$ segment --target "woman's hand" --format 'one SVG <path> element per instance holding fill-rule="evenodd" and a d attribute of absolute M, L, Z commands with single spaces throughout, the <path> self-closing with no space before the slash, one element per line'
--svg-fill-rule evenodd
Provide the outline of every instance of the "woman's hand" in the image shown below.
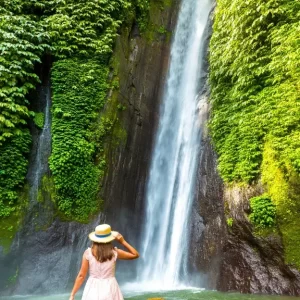
<path fill-rule="evenodd" d="M 113 235 L 115 238 L 115 240 L 119 242 L 123 246 L 129 250 L 127 251 L 115 248 L 118 254 L 118 259 L 124 259 L 128 260 L 135 259 L 139 257 L 139 254 L 137 250 L 128 243 L 120 233 L 116 232 L 114 232 Z"/>
<path fill-rule="evenodd" d="M 116 241 L 117 241 L 121 244 L 123 244 L 125 240 L 123 236 L 119 233 L 117 231 L 117 233 L 112 236 L 114 236 Z"/>
<path fill-rule="evenodd" d="M 74 300 L 75 298 L 74 294 L 73 296 L 72 294 L 69 299 L 70 300 Z"/>

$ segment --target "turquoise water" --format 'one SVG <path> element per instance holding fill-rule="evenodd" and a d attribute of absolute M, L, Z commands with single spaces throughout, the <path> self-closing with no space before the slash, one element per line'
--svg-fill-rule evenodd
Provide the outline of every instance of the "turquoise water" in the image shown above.
<path fill-rule="evenodd" d="M 222 293 L 214 291 L 209 291 L 194 289 L 190 290 L 163 291 L 147 293 L 125 293 L 124 295 L 126 300 L 146 300 L 150 298 L 164 298 L 164 300 L 223 300 L 293 300 L 300 299 L 295 297 L 281 296 L 259 295 L 247 295 L 235 293 Z M 60 295 L 42 296 L 21 296 L 5 297 L 0 299 L 7 300 L 32 300 L 69 300 L 69 294 L 58 294 Z M 76 300 L 80 300 L 81 296 L 77 294 Z"/>

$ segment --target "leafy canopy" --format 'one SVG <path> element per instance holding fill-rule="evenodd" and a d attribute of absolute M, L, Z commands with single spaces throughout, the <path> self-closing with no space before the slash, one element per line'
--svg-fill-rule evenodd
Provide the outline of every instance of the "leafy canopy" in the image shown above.
<path fill-rule="evenodd" d="M 236 181 L 251 182 L 259 177 L 264 142 L 267 136 L 271 138 L 278 153 L 281 161 L 288 161 L 299 173 L 300 151 L 300 107 L 299 103 L 300 73 L 300 5 L 299 1 L 278 0 L 258 1 L 220 0 L 215 11 L 214 24 L 209 53 L 212 114 L 210 126 L 216 149 L 219 155 L 219 167 L 221 175 L 225 181 L 230 182 Z"/>
<path fill-rule="evenodd" d="M 92 125 L 103 105 L 107 90 L 108 62 L 120 25 L 129 18 L 145 19 L 147 14 L 148 0 L 121 0 L 0 0 L 0 171 L 0 217 L 9 216 L 17 204 L 18 192 L 23 186 L 27 168 L 31 137 L 28 130 L 28 122 L 31 118 L 40 129 L 44 125 L 43 114 L 30 111 L 30 103 L 26 95 L 35 88 L 39 80 L 35 72 L 35 67 L 44 55 L 52 55 L 56 63 L 53 70 L 53 98 L 54 118 L 52 127 L 54 148 L 51 160 L 51 166 L 57 191 L 57 207 L 68 217 L 83 221 L 96 209 L 95 203 L 103 170 L 98 166 L 102 163 L 96 159 L 96 153 L 102 146 L 102 138 L 111 126 L 111 120 L 106 119 L 93 129 L 88 127 L 90 121 Z M 60 68 L 64 75 L 66 69 L 72 73 L 61 79 L 56 71 Z M 96 130 L 99 134 L 93 143 L 91 137 Z M 60 93 L 65 86 L 65 95 Z M 77 84 L 80 91 L 73 89 Z M 75 76 L 82 79 L 78 83 Z M 68 152 L 66 145 L 71 146 Z M 79 74 L 77 69 L 84 73 Z M 63 110 L 63 114 L 58 111 Z"/>

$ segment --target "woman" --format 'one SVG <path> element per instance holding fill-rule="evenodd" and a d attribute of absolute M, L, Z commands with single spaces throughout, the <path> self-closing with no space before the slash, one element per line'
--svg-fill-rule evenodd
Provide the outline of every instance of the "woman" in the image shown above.
<path fill-rule="evenodd" d="M 119 259 L 130 260 L 138 258 L 140 253 L 129 244 L 128 244 L 120 233 L 111 230 L 110 226 L 106 224 L 103 224 L 96 227 L 94 232 L 89 234 L 89 239 L 93 242 L 92 247 L 87 249 L 84 253 L 82 259 L 82 265 L 77 277 L 69 300 L 74 300 L 75 295 L 81 286 L 85 279 L 88 269 L 90 270 L 89 274 L 90 274 L 83 293 L 82 300 L 123 300 L 123 297 L 115 277 L 115 267 L 117 258 Z M 116 240 L 125 247 L 129 251 L 124 251 L 113 247 L 111 241 Z"/>

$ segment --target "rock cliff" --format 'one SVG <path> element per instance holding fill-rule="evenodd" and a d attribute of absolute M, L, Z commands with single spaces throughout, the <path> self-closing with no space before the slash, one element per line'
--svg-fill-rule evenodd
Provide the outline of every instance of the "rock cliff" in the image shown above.
<path fill-rule="evenodd" d="M 191 232 L 190 266 L 197 283 L 205 287 L 222 291 L 238 291 L 242 293 L 258 293 L 288 295 L 300 295 L 300 274 L 298 269 L 286 264 L 284 257 L 284 248 L 282 238 L 278 232 L 268 232 L 263 235 L 257 233 L 254 227 L 249 220 L 250 207 L 249 199 L 254 196 L 260 195 L 264 192 L 261 183 L 253 186 L 231 188 L 224 185 L 219 175 L 217 164 L 217 157 L 208 130 L 202 138 L 202 148 L 197 177 L 197 188 L 195 194 L 197 201 L 195 201 L 190 222 Z M 207 85 L 199 95 L 209 97 L 209 89 Z M 212 21 L 207 28 L 207 42 L 211 37 Z M 209 119 L 210 108 L 205 112 L 207 123 Z M 206 56 L 205 61 L 207 73 L 202 76 L 207 76 L 209 70 Z M 208 41 L 206 46 L 208 51 Z"/>

